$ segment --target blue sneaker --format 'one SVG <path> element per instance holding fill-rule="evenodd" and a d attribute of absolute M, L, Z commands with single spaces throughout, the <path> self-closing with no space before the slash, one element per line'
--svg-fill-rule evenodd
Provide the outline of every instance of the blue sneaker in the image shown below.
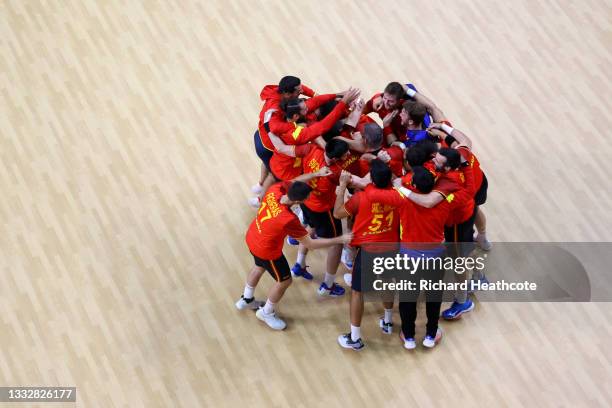
<path fill-rule="evenodd" d="M 299 241 L 296 239 L 292 237 L 287 237 L 287 243 L 290 245 L 295 246 L 299 245 Z"/>
<path fill-rule="evenodd" d="M 291 269 L 291 273 L 294 278 L 302 277 L 307 280 L 311 280 L 313 279 L 313 275 L 311 274 L 306 270 L 307 266 L 306 265 L 303 269 L 299 263 L 296 263 Z"/>
<path fill-rule="evenodd" d="M 478 279 L 470 279 L 468 287 L 469 287 L 468 292 L 469 293 L 471 294 L 475 292 L 476 288 L 476 282 L 489 284 L 489 282 L 485 275 L 483 275 Z"/>
<path fill-rule="evenodd" d="M 321 296 L 339 297 L 340 296 L 344 295 L 345 291 L 345 289 L 341 286 L 335 283 L 334 282 L 331 288 L 330 288 L 324 283 L 326 282 L 322 282 L 318 290 L 318 294 Z"/>
<path fill-rule="evenodd" d="M 453 302 L 450 308 L 446 310 L 442 313 L 442 317 L 446 320 L 454 320 L 460 318 L 462 314 L 472 311 L 474 308 L 474 303 L 469 299 L 463 303 Z"/>

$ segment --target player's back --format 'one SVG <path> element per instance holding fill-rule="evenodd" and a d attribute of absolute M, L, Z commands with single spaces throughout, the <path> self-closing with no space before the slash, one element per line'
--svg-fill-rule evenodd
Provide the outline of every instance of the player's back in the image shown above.
<path fill-rule="evenodd" d="M 353 195 L 345 205 L 345 209 L 354 217 L 353 228 L 352 228 L 354 236 L 351 242 L 351 246 L 360 246 L 366 243 L 379 242 L 397 242 L 399 237 L 399 221 L 398 212 L 395 206 L 382 203 L 375 198 L 377 192 L 391 191 L 394 189 L 380 189 L 370 183 L 364 191 L 358 192 Z"/>
<path fill-rule="evenodd" d="M 285 237 L 289 234 L 296 238 L 300 238 L 306 234 L 306 232 L 293 212 L 285 205 L 280 202 L 282 196 L 286 194 L 289 183 L 283 182 L 272 185 L 264 195 L 256 216 L 247 230 L 246 239 L 247 244 L 251 252 L 255 255 L 263 259 L 276 259 L 282 255 L 282 249 Z"/>

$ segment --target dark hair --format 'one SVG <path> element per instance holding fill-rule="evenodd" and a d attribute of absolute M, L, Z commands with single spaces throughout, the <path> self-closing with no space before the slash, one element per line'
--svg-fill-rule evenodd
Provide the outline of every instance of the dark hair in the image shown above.
<path fill-rule="evenodd" d="M 280 102 L 280 108 L 285 114 L 286 119 L 290 119 L 296 114 L 300 115 L 301 109 L 300 103 L 301 105 L 302 100 L 298 98 L 291 98 L 293 99 L 284 100 Z"/>
<path fill-rule="evenodd" d="M 278 93 L 290 93 L 294 92 L 296 87 L 298 87 L 301 83 L 300 79 L 294 76 L 285 76 L 279 81 L 278 88 Z"/>
<path fill-rule="evenodd" d="M 335 100 L 331 100 L 323 104 L 319 107 L 319 118 L 323 118 L 329 114 L 334 108 L 338 103 L 339 102 Z"/>
<path fill-rule="evenodd" d="M 287 193 L 288 198 L 292 201 L 302 201 L 306 200 L 309 194 L 311 193 L 312 189 L 309 185 L 303 182 L 299 181 L 294 181 L 290 186 Z"/>
<path fill-rule="evenodd" d="M 430 159 L 429 158 L 426 152 L 423 148 L 418 145 L 414 145 L 406 150 L 405 157 L 406 162 L 408 163 L 410 167 L 421 166 Z"/>
<path fill-rule="evenodd" d="M 378 124 L 374 123 L 366 123 L 363 128 L 363 137 L 368 148 L 376 150 L 380 149 L 383 139 L 383 132 L 381 128 Z"/>
<path fill-rule="evenodd" d="M 325 149 L 325 153 L 329 159 L 338 159 L 342 157 L 349 149 L 349 145 L 345 141 L 338 139 L 332 139 L 327 142 Z"/>
<path fill-rule="evenodd" d="M 437 152 L 446 157 L 447 161 L 444 167 L 448 167 L 454 169 L 458 168 L 461 163 L 461 158 L 460 154 L 457 150 L 450 148 L 442 148 Z"/>
<path fill-rule="evenodd" d="M 426 194 L 432 191 L 435 183 L 435 179 L 432 173 L 428 170 L 421 166 L 416 166 L 412 168 L 412 184 L 417 188 L 420 193 Z"/>
<path fill-rule="evenodd" d="M 410 119 L 414 121 L 418 126 L 422 123 L 427 112 L 427 110 L 425 106 L 418 102 L 413 100 L 409 100 L 403 103 L 403 107 Z"/>
<path fill-rule="evenodd" d="M 376 187 L 381 188 L 385 188 L 389 186 L 391 182 L 392 174 L 391 170 L 387 164 L 378 159 L 373 159 L 370 164 L 370 174 L 372 181 Z"/>
<path fill-rule="evenodd" d="M 391 82 L 384 88 L 384 93 L 388 93 L 390 95 L 395 96 L 398 100 L 403 98 L 405 94 L 404 88 L 403 87 L 400 83 L 396 82 Z"/>
<path fill-rule="evenodd" d="M 323 139 L 327 142 L 337 136 L 340 136 L 344 126 L 344 120 L 338 120 L 328 131 L 323 134 L 322 135 Z"/>
<path fill-rule="evenodd" d="M 424 139 L 418 142 L 417 142 L 415 146 L 417 146 L 424 151 L 428 158 L 428 159 L 432 157 L 439 149 L 438 144 L 433 141 L 430 139 Z"/>

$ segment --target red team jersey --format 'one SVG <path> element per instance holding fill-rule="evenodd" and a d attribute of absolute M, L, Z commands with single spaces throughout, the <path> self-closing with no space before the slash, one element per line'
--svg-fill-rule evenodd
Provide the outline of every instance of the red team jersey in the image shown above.
<path fill-rule="evenodd" d="M 397 242 L 399 235 L 399 220 L 398 213 L 394 206 L 383 204 L 372 199 L 368 195 L 369 192 L 375 194 L 375 190 L 386 191 L 395 191 L 391 189 L 384 190 L 376 188 L 372 183 L 362 191 L 356 193 L 346 202 L 344 206 L 346 210 L 354 219 L 353 228 L 353 238 L 351 245 L 357 247 L 369 242 Z"/>
<path fill-rule="evenodd" d="M 311 180 L 307 183 L 314 189 L 304 203 L 310 210 L 317 212 L 325 212 L 331 210 L 334 205 L 336 196 L 335 191 L 338 184 L 341 167 L 335 165 L 330 167 L 333 173 L 325 177 L 318 177 Z M 325 159 L 324 150 L 317 146 L 316 146 L 302 159 L 303 171 L 304 174 L 317 172 L 323 167 L 327 166 Z"/>
<path fill-rule="evenodd" d="M 311 150 L 315 148 L 315 145 L 311 144 L 302 144 L 304 145 L 293 146 L 295 157 L 290 156 L 276 152 L 275 152 L 270 160 L 270 167 L 274 176 L 280 180 L 287 181 L 294 179 L 302 174 L 302 166 L 303 157 L 309 154 Z"/>
<path fill-rule="evenodd" d="M 467 166 L 456 170 L 452 170 L 441 175 L 441 180 L 450 180 L 462 187 L 458 191 L 464 190 L 465 194 L 457 195 L 457 199 L 453 201 L 448 219 L 446 225 L 453 225 L 462 223 L 468 220 L 473 215 L 475 203 L 473 198 L 475 194 L 473 172 L 471 167 Z"/>
<path fill-rule="evenodd" d="M 261 90 L 260 97 L 264 104 L 261 111 L 260 111 L 258 127 L 259 133 L 263 146 L 269 150 L 274 151 L 274 148 L 268 136 L 268 133 L 265 127 L 266 122 L 270 127 L 272 123 L 281 125 L 281 128 L 277 128 L 277 135 L 288 131 L 287 125 L 283 127 L 282 123 L 290 125 L 290 123 L 286 122 L 283 112 L 280 109 L 281 94 L 278 93 L 278 85 L 267 85 Z M 316 94 L 312 89 L 302 84 L 302 95 L 312 97 Z"/>
<path fill-rule="evenodd" d="M 383 135 L 385 136 L 383 141 L 383 145 L 387 147 L 386 136 L 392 133 L 401 141 L 405 140 L 406 136 L 406 127 L 401 124 L 401 120 L 400 116 L 398 111 L 398 113 L 391 123 L 390 126 L 383 128 Z M 382 97 L 383 93 L 382 92 L 374 95 L 366 104 L 363 111 L 364 115 L 372 112 L 376 112 L 379 116 L 381 120 L 389 114 L 394 110 L 401 110 L 404 100 L 402 99 L 399 100 L 396 108 L 392 110 L 389 110 L 384 107 L 384 104 L 380 107 L 378 111 L 374 110 L 373 103 L 376 98 Z"/>
<path fill-rule="evenodd" d="M 459 146 L 455 148 L 460 152 L 460 153 L 464 159 L 468 162 L 471 169 L 472 169 L 474 180 L 474 196 L 480 188 L 482 184 L 484 176 L 482 169 L 480 168 L 480 164 L 477 158 L 470 149 L 466 146 Z"/>
<path fill-rule="evenodd" d="M 400 222 L 400 241 L 403 243 L 440 243 L 444 241 L 444 226 L 450 211 L 450 206 L 449 199 L 452 201 L 454 197 L 452 194 L 447 196 L 438 204 L 431 208 L 422 207 L 416 204 L 396 190 L 379 190 L 368 192 L 369 200 L 374 200 L 389 205 L 398 207 Z"/>
<path fill-rule="evenodd" d="M 246 241 L 248 247 L 252 254 L 262 259 L 269 260 L 274 260 L 282 256 L 282 250 L 285 239 L 288 235 L 297 238 L 301 238 L 309 234 L 302 225 L 296 215 L 292 212 L 288 206 L 280 203 L 281 197 L 287 193 L 290 183 L 278 183 L 271 186 L 263 197 L 257 215 L 247 230 Z"/>
<path fill-rule="evenodd" d="M 329 130 L 337 121 L 344 117 L 347 112 L 347 107 L 345 103 L 340 101 L 328 115 L 323 119 L 308 126 L 299 125 L 294 122 L 284 122 L 289 125 L 285 127 L 286 131 L 282 133 L 279 133 L 274 130 L 275 128 L 271 126 L 272 133 L 279 136 L 285 144 L 295 145 L 308 143 Z"/>
<path fill-rule="evenodd" d="M 307 109 L 307 113 L 305 116 L 306 123 L 310 124 L 317 121 L 319 118 L 315 112 L 319 107 L 328 102 L 335 100 L 337 94 L 324 94 L 322 95 L 318 95 L 314 97 L 307 99 L 305 102 Z"/>

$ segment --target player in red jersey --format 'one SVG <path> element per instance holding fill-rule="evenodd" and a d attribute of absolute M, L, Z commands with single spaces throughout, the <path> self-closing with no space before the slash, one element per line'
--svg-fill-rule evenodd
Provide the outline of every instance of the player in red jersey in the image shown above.
<path fill-rule="evenodd" d="M 357 350 L 361 350 L 364 346 L 361 336 L 361 324 L 364 304 L 361 289 L 361 247 L 368 244 L 398 242 L 399 221 L 397 212 L 393 206 L 386 205 L 369 199 L 368 192 L 380 189 L 392 190 L 391 180 L 392 173 L 389 167 L 380 160 L 376 159 L 370 163 L 370 173 L 373 184 L 369 184 L 364 191 L 357 192 L 344 204 L 344 195 L 348 184 L 351 180 L 351 174 L 345 171 L 341 174 L 339 188 L 334 207 L 334 215 L 337 219 L 352 217 L 353 221 L 353 239 L 350 246 L 357 248 L 357 254 L 353 265 L 351 287 L 350 314 L 350 332 L 339 336 L 338 341 L 342 347 Z M 392 327 L 390 320 L 386 327 Z M 369 250 L 377 250 L 371 246 Z"/>
<path fill-rule="evenodd" d="M 254 135 L 254 141 L 257 154 L 262 161 L 260 177 L 258 184 L 253 186 L 252 191 L 259 196 L 264 190 L 263 185 L 269 172 L 269 161 L 272 155 L 273 147 L 267 136 L 270 121 L 274 118 L 280 117 L 281 122 L 283 120 L 279 105 L 281 101 L 298 97 L 300 94 L 311 97 L 315 96 L 315 92 L 308 87 L 302 84 L 299 78 L 292 76 L 285 76 L 280 80 L 278 85 L 267 85 L 261 90 L 260 97 L 264 103 L 260 112 L 259 118 L 258 129 Z"/>
<path fill-rule="evenodd" d="M 273 133 L 278 136 L 287 144 L 297 145 L 306 143 L 318 138 L 325 132 L 331 128 L 337 121 L 348 113 L 348 107 L 359 95 L 360 90 L 351 88 L 343 93 L 342 99 L 333 110 L 320 121 L 312 123 L 307 127 L 297 123 L 302 119 L 302 115 L 304 102 L 296 98 L 285 99 L 280 102 L 280 110 L 283 114 L 281 122 L 276 114 L 272 118 L 269 123 L 265 124 L 266 136 L 269 142 L 269 133 Z M 278 169 L 283 167 L 293 165 L 294 159 L 280 156 L 274 159 L 276 168 Z M 255 196 L 248 201 L 251 206 L 258 206 L 260 196 Z M 264 191 L 275 179 L 269 176 L 265 181 L 262 187 Z M 324 141 L 320 137 L 319 143 L 323 145 Z M 271 170 L 270 163 L 268 163 L 268 170 Z"/>
<path fill-rule="evenodd" d="M 445 249 L 443 245 L 444 237 L 444 227 L 450 213 L 453 201 L 469 197 L 467 190 L 463 188 L 447 193 L 439 188 L 439 184 L 447 182 L 442 179 L 436 182 L 433 173 L 421 166 L 414 166 L 410 175 L 410 183 L 413 190 L 401 187 L 399 192 L 369 192 L 369 198 L 390 205 L 398 207 L 400 215 L 400 240 L 402 244 L 401 252 L 413 258 L 434 259 L 444 257 Z M 441 305 L 442 291 L 426 291 L 426 310 L 427 318 L 426 335 L 422 345 L 429 348 L 433 347 L 441 340 L 442 332 L 438 326 Z M 399 306 L 402 323 L 402 331 L 400 335 L 406 349 L 413 349 L 417 346 L 414 338 L 417 307 L 416 301 L 401 301 Z M 436 281 L 442 279 L 443 271 L 436 262 L 426 262 L 421 264 L 420 269 L 412 272 L 415 276 Z M 440 197 L 435 204 L 431 205 L 430 197 Z M 416 203 L 428 203 L 427 207 Z M 414 295 L 418 297 L 418 291 Z"/>
<path fill-rule="evenodd" d="M 330 174 L 329 168 L 323 167 L 316 172 L 301 176 L 292 183 L 286 182 L 274 184 L 265 194 L 257 215 L 249 227 L 246 236 L 246 243 L 254 259 L 255 266 L 250 270 L 242 297 L 236 302 L 236 306 L 239 310 L 248 309 L 258 309 L 256 315 L 258 319 L 263 321 L 274 330 L 283 330 L 287 324 L 275 314 L 274 307 L 280 300 L 292 281 L 288 263 L 282 252 L 284 240 L 288 234 L 293 236 L 304 246 L 311 249 L 322 248 L 342 244 L 351 240 L 353 235 L 349 234 L 328 239 L 322 239 L 312 240 L 307 232 L 290 209 L 292 205 L 302 203 L 311 193 L 312 189 L 306 182 L 316 177 L 323 177 Z M 254 290 L 265 270 L 268 271 L 276 281 L 270 290 L 265 304 L 254 299 Z"/>
<path fill-rule="evenodd" d="M 310 150 L 313 147 L 305 144 L 319 138 L 323 140 L 321 135 L 329 130 L 335 123 L 346 115 L 348 107 L 358 96 L 359 91 L 355 89 L 351 89 L 344 94 L 341 101 L 321 120 L 306 127 L 296 124 L 302 115 L 301 106 L 298 100 L 289 100 L 281 103 L 281 108 L 285 113 L 288 122 L 293 125 L 292 129 L 284 134 L 278 135 L 284 144 L 280 144 L 277 139 L 271 143 L 275 146 L 275 151 L 270 161 L 270 170 L 277 180 L 288 180 L 292 179 L 301 173 L 301 157 L 305 156 Z M 272 139 L 276 136 L 274 132 L 269 132 L 268 136 Z"/>
<path fill-rule="evenodd" d="M 333 208 L 336 197 L 335 191 L 339 181 L 339 175 L 348 162 L 346 160 L 349 155 L 348 145 L 343 141 L 332 138 L 327 144 L 324 151 L 318 148 L 313 150 L 302 160 L 305 174 L 315 172 L 323 166 L 329 166 L 333 172 L 331 176 L 315 178 L 309 182 L 314 191 L 305 202 L 300 206 L 303 213 L 304 222 L 313 228 L 318 237 L 333 237 L 342 234 L 342 222 L 333 216 Z M 330 247 L 327 254 L 325 277 L 318 290 L 320 296 L 340 296 L 344 294 L 344 288 L 334 282 L 341 255 L 342 245 Z M 299 276 L 305 273 L 305 259 L 307 250 L 301 245 L 298 249 L 298 256 L 296 264 L 292 270 L 295 276 Z M 352 182 L 357 182 L 358 178 L 354 176 Z M 305 278 L 310 279 L 312 275 L 308 274 Z"/>
<path fill-rule="evenodd" d="M 404 88 L 399 82 L 392 82 L 387 85 L 382 93 L 377 93 L 367 102 L 363 111 L 364 116 L 375 111 L 383 122 L 383 130 L 385 137 L 385 146 L 389 146 L 395 141 L 402 132 L 402 125 L 397 114 L 403 103 L 406 96 Z"/>
<path fill-rule="evenodd" d="M 484 174 L 480 168 L 478 161 L 471 151 L 472 141 L 464 133 L 446 124 L 432 124 L 432 128 L 443 131 L 444 143 L 454 148 L 442 148 L 433 160 L 439 164 L 445 161 L 463 162 L 456 174 L 464 178 L 466 187 L 470 192 L 470 199 L 466 205 L 456 211 L 454 215 L 447 223 L 445 230 L 446 241 L 456 243 L 450 247 L 452 256 L 468 257 L 473 249 L 473 232 L 475 220 L 479 211 L 476 201 L 478 197 L 478 202 L 482 203 L 482 197 L 486 197 L 486 191 L 487 185 L 484 181 Z M 474 302 L 468 298 L 468 290 L 458 289 L 455 293 L 455 298 L 451 306 L 442 313 L 443 318 L 447 320 L 455 320 L 474 309 Z M 455 282 L 465 282 L 467 278 L 467 273 L 455 276 Z M 475 271 L 472 280 L 482 280 L 486 279 L 479 272 Z"/>
<path fill-rule="evenodd" d="M 475 224 L 477 232 L 476 241 L 481 248 L 486 251 L 490 250 L 492 246 L 488 240 L 486 234 L 486 218 L 481 206 L 486 202 L 488 186 L 488 181 L 480 166 L 480 162 L 472 150 L 472 142 L 470 138 L 462 132 L 454 128 L 447 122 L 443 123 L 432 123 L 429 128 L 437 132 L 440 139 L 447 146 L 457 149 L 469 164 L 473 171 L 474 176 L 475 190 L 474 200 L 477 207 L 476 213 Z"/>

